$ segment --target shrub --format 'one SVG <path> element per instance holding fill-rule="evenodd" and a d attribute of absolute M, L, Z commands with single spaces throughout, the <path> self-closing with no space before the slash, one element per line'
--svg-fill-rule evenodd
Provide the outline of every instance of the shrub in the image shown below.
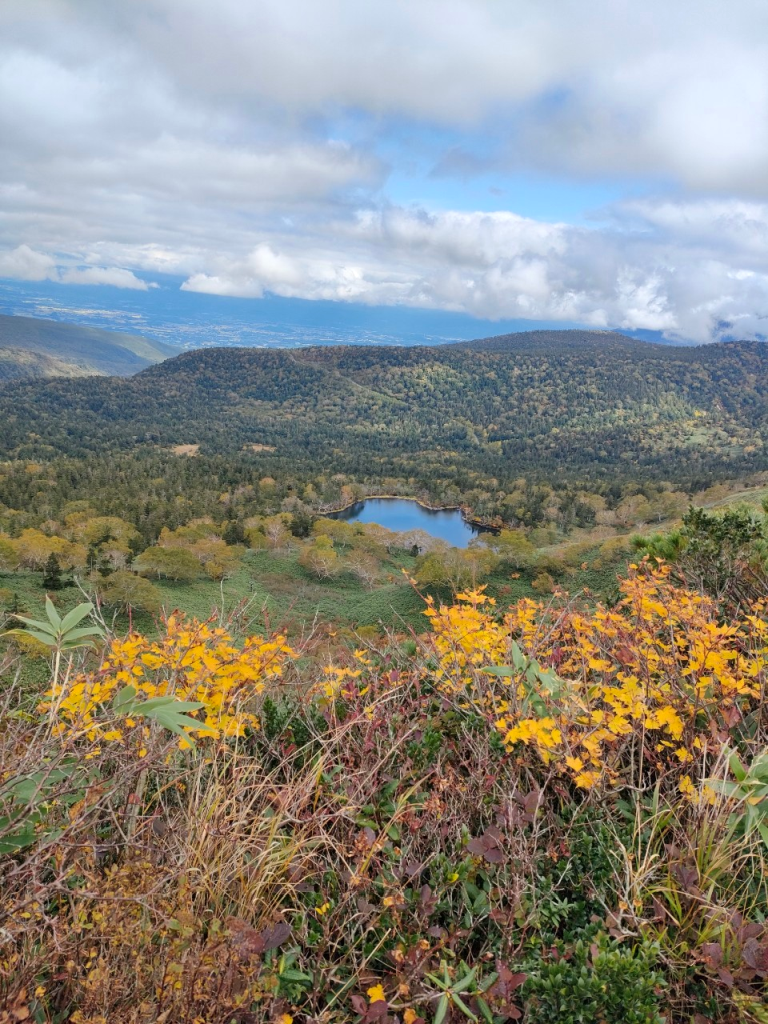
<path fill-rule="evenodd" d="M 526 1008 L 525 1024 L 651 1024 L 662 1024 L 657 995 L 664 979 L 655 969 L 655 951 L 641 946 L 634 950 L 621 948 L 612 943 L 589 946 L 583 942 L 577 942 L 566 956 L 544 961 L 529 975 L 523 990 Z"/>

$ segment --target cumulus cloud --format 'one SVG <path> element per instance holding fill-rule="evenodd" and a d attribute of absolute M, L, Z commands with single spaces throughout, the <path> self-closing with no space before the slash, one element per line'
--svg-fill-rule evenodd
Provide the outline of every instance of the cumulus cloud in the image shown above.
<path fill-rule="evenodd" d="M 149 283 L 139 278 L 130 270 L 124 268 L 92 266 L 69 268 L 60 268 L 51 255 L 33 250 L 30 246 L 23 244 L 12 250 L 0 252 L 0 278 L 27 281 L 38 281 L 49 280 L 65 284 L 94 285 L 107 285 L 119 288 L 145 291 L 158 286 L 154 283 Z"/>
<path fill-rule="evenodd" d="M 65 284 L 98 285 L 107 285 L 124 289 L 147 291 L 150 287 L 154 287 L 138 277 L 131 271 L 123 268 L 91 267 L 67 269 L 59 274 L 59 280 Z"/>
<path fill-rule="evenodd" d="M 768 292 L 768 6 L 755 0 L 646 1 L 516 0 L 393 0 L 389 3 L 210 0 L 3 0 L 0 11 L 0 276 L 146 289 L 140 271 L 180 274 L 186 290 L 240 296 L 280 295 L 458 309 L 486 317 L 531 317 L 663 330 L 670 336 L 706 340 L 731 331 L 748 336 L 765 334 Z M 567 191 L 568 182 L 610 178 L 641 198 L 614 203 L 585 224 L 534 219 L 515 210 L 471 211 L 406 204 L 402 193 L 422 162 L 425 182 L 468 182 L 486 174 L 545 173 Z M 392 201 L 391 171 L 396 171 L 398 202 Z"/>
<path fill-rule="evenodd" d="M 39 281 L 56 278 L 57 274 L 55 261 L 49 255 L 35 251 L 26 244 L 22 244 L 12 250 L 0 251 L 0 277 L 4 277 L 29 281 Z"/>
<path fill-rule="evenodd" d="M 160 124 L 191 128 L 196 122 L 227 134 L 244 122 L 268 124 L 270 134 L 340 108 L 456 127 L 487 125 L 511 145 L 498 158 L 572 169 L 670 175 L 698 188 L 746 188 L 765 195 L 768 152 L 768 6 L 752 0 L 647 1 L 642 5 L 623 0 L 555 0 L 547 5 L 533 0 L 423 0 L 419 3 L 293 0 L 244 4 L 241 0 L 146 0 L 139 5 L 73 0 L 6 0 L 0 18 L 7 52 L 0 81 L 29 83 L 6 116 L 21 134 L 35 134 L 34 124 L 75 147 L 86 144 L 90 130 L 111 119 L 113 140 L 125 126 L 134 138 L 141 134 L 140 112 L 146 110 L 150 132 Z M 444 165 L 466 175 L 473 161 L 453 156 Z"/>
<path fill-rule="evenodd" d="M 550 224 L 505 213 L 435 213 L 389 206 L 378 212 L 363 210 L 354 222 L 328 224 L 323 235 L 336 238 L 336 254 L 293 251 L 295 240 L 283 235 L 282 246 L 263 244 L 239 259 L 212 258 L 212 271 L 192 274 L 182 287 L 192 291 L 251 297 L 270 291 L 283 296 L 361 301 L 373 304 L 393 303 L 462 311 L 481 317 L 577 321 L 597 327 L 659 330 L 672 339 L 706 342 L 724 335 L 751 337 L 768 335 L 768 249 L 757 246 L 753 238 L 768 221 L 768 207 L 750 206 L 743 235 L 737 229 L 745 213 L 740 204 L 689 204 L 674 212 L 667 200 L 613 210 L 615 223 L 590 228 L 563 223 Z M 725 254 L 717 244 L 724 220 L 731 225 L 732 238 Z M 688 235 L 675 240 L 674 229 L 680 219 L 692 226 Z M 630 217 L 629 229 L 621 222 Z"/>

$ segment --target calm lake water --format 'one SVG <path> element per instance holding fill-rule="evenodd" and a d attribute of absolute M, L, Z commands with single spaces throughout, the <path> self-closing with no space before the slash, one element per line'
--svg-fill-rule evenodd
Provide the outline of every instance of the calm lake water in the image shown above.
<path fill-rule="evenodd" d="M 349 522 L 375 523 L 395 532 L 405 532 L 413 530 L 421 530 L 455 547 L 464 548 L 475 537 L 484 531 L 465 522 L 459 510 L 432 510 L 424 507 L 413 500 L 394 498 L 376 498 L 358 502 L 344 510 L 330 514 L 330 518 L 340 519 Z"/>

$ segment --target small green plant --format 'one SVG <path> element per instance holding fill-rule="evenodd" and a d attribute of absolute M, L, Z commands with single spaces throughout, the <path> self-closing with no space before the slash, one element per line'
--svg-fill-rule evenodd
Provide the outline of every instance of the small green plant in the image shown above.
<path fill-rule="evenodd" d="M 757 831 L 766 847 L 768 847 L 768 749 L 754 758 L 748 767 L 743 764 L 736 751 L 732 751 L 728 757 L 728 765 L 735 781 L 711 778 L 704 781 L 706 785 L 737 803 L 731 818 L 731 824 L 740 834 L 747 836 Z"/>
<path fill-rule="evenodd" d="M 96 638 L 103 639 L 104 634 L 99 626 L 78 626 L 93 611 L 95 606 L 89 602 L 84 602 L 73 609 L 62 618 L 57 611 L 50 598 L 46 596 L 46 620 L 37 620 L 18 614 L 13 616 L 26 624 L 27 628 L 16 628 L 8 631 L 8 635 L 24 635 L 32 637 L 59 653 L 85 646 L 91 646 Z"/>
<path fill-rule="evenodd" d="M 639 947 L 635 950 L 622 948 L 603 939 L 602 943 L 589 945 L 582 941 L 576 942 L 568 954 L 552 960 L 543 961 L 530 973 L 523 990 L 527 1024 L 663 1024 L 658 1007 L 658 990 L 662 984 L 662 975 L 654 969 L 656 953 L 654 947 Z"/>
<path fill-rule="evenodd" d="M 14 635 L 30 637 L 50 648 L 54 656 L 52 681 L 55 688 L 58 683 L 62 654 L 79 648 L 93 646 L 96 639 L 103 640 L 104 636 L 103 630 L 96 625 L 80 626 L 81 622 L 94 611 L 92 602 L 83 602 L 61 618 L 50 598 L 46 595 L 46 620 L 39 620 L 16 614 L 15 618 L 25 623 L 27 628 L 17 628 L 7 631 L 7 635 Z"/>
<path fill-rule="evenodd" d="M 144 717 L 155 721 L 164 728 L 183 737 L 186 742 L 193 746 L 194 740 L 186 729 L 199 729 L 201 723 L 184 713 L 204 707 L 202 702 L 183 701 L 171 696 L 165 695 L 147 699 L 139 700 L 137 692 L 131 685 L 126 685 L 113 698 L 112 709 L 121 716 Z"/>
<path fill-rule="evenodd" d="M 0 790 L 0 855 L 17 853 L 42 839 L 51 841 L 57 838 L 63 829 L 48 824 L 49 812 L 54 803 L 60 807 L 68 807 L 82 800 L 90 775 L 75 757 L 62 758 L 57 765 L 46 765 L 39 771 L 27 776 L 10 779 Z"/>
<path fill-rule="evenodd" d="M 515 640 L 510 645 L 513 666 L 491 666 L 482 670 L 489 674 L 502 677 L 522 677 L 521 681 L 524 691 L 522 711 L 532 710 L 539 716 L 546 715 L 548 706 L 545 696 L 556 702 L 563 697 L 567 683 L 551 670 L 543 670 L 537 660 L 525 654 Z"/>
<path fill-rule="evenodd" d="M 481 1019 L 467 1006 L 462 997 L 473 997 L 483 1018 L 491 1024 L 495 1020 L 487 1003 L 482 996 L 491 988 L 498 978 L 498 974 L 494 972 L 480 982 L 477 978 L 478 967 L 470 968 L 463 961 L 459 966 L 461 974 L 458 978 L 452 980 L 446 961 L 442 960 L 441 965 L 441 976 L 429 973 L 425 976 L 440 992 L 434 1017 L 434 1024 L 443 1024 L 450 1008 L 454 1007 L 468 1019 L 476 1023 Z"/>

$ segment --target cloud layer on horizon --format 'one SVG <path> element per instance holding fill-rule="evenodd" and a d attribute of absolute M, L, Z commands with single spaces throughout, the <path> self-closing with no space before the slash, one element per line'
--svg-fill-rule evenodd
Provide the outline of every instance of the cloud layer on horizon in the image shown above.
<path fill-rule="evenodd" d="M 401 0 L 363 5 L 350 0 L 242 4 L 241 0 L 147 0 L 131 6 L 112 0 L 5 0 L 0 18 L 0 276 L 145 289 L 141 272 L 181 274 L 185 289 L 224 295 L 281 295 L 461 310 L 486 318 L 524 317 L 663 331 L 671 337 L 705 341 L 729 332 L 748 337 L 768 334 L 768 7 L 759 0 L 665 2 L 650 0 L 641 7 L 623 0 L 494 3 L 490 0 Z M 391 175 L 415 175 L 418 164 L 427 176 L 455 180 L 457 196 L 466 178 L 538 173 L 567 182 L 611 177 L 626 182 L 627 199 L 604 206 L 590 223 L 535 219 L 516 209 L 462 209 L 391 199 Z"/>

